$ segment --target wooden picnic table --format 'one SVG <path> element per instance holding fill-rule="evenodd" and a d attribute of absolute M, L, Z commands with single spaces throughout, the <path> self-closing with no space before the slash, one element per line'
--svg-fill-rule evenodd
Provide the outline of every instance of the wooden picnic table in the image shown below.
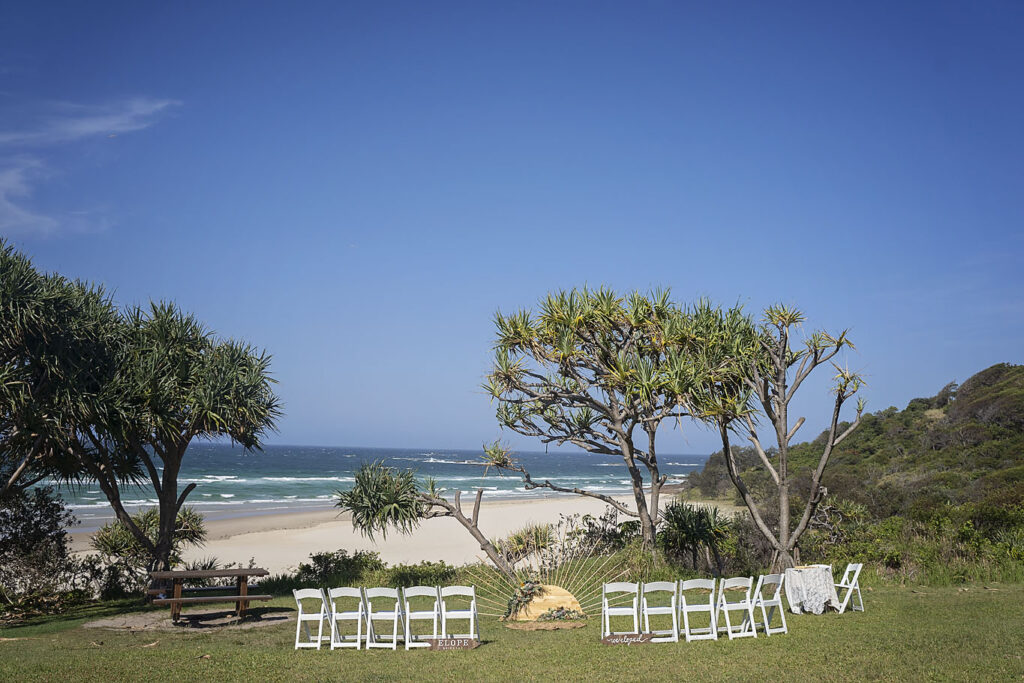
<path fill-rule="evenodd" d="M 241 568 L 239 569 L 205 570 L 174 570 L 149 572 L 149 577 L 154 580 L 170 580 L 172 584 L 170 597 L 158 597 L 167 593 L 161 589 L 151 589 L 147 593 L 158 596 L 152 603 L 158 605 L 171 605 L 171 619 L 176 622 L 180 617 L 182 604 L 225 602 L 235 602 L 237 615 L 244 617 L 250 601 L 269 600 L 274 596 L 250 594 L 248 590 L 248 578 L 266 576 L 270 572 L 261 568 Z M 211 579 L 234 579 L 233 585 L 190 587 L 184 587 L 185 580 L 208 580 Z M 182 591 L 206 592 L 211 591 L 234 591 L 234 595 L 196 596 L 182 597 Z"/>

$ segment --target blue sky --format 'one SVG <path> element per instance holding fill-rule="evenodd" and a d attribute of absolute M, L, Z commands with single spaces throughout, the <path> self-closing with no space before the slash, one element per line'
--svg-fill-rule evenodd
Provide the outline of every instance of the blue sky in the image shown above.
<path fill-rule="evenodd" d="M 620 290 L 668 286 L 681 301 L 703 296 L 756 309 L 777 301 L 799 305 L 813 327 L 849 328 L 859 350 L 847 362 L 867 375 L 869 409 L 900 405 L 997 362 L 1023 362 L 1024 88 L 1024 7 L 1018 3 L 530 3 L 11 3 L 0 9 L 0 231 L 47 269 L 106 284 L 123 303 L 172 298 L 223 335 L 247 339 L 270 351 L 286 413 L 275 443 L 473 448 L 501 434 L 479 384 L 489 365 L 493 311 L 530 306 L 552 288 L 605 284 Z M 806 385 L 797 411 L 808 416 L 807 438 L 825 425 L 829 399 L 824 381 Z M 663 452 L 710 452 L 715 436 L 687 425 L 662 437 Z M 516 448 L 536 448 L 537 443 L 505 434 Z"/>

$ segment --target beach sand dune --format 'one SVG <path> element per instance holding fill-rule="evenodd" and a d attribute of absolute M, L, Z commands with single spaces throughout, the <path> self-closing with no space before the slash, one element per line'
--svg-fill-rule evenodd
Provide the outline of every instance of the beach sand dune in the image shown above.
<path fill-rule="evenodd" d="M 333 508 L 286 513 L 256 515 L 208 521 L 208 540 L 204 547 L 189 550 L 183 555 L 186 562 L 215 556 L 220 563 L 235 562 L 245 564 L 252 558 L 256 565 L 275 573 L 293 570 L 312 553 L 344 549 L 348 551 L 374 550 L 388 563 L 417 563 L 424 560 L 441 561 L 456 565 L 474 562 L 484 556 L 479 546 L 464 528 L 451 518 L 426 519 L 412 534 L 389 533 L 386 539 L 377 537 L 373 542 L 354 529 L 347 515 L 341 516 Z M 607 506 L 600 500 L 575 496 L 553 496 L 515 501 L 483 501 L 480 514 L 480 527 L 489 538 L 500 538 L 528 523 L 557 522 L 560 515 L 582 514 L 601 515 Z M 89 550 L 89 532 L 72 533 L 72 548 L 77 551 Z M 468 513 L 473 503 L 470 499 L 462 504 Z"/>

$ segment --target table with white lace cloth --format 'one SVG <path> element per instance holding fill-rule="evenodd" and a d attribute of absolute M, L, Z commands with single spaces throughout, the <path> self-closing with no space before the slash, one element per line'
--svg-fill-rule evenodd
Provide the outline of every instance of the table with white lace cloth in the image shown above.
<path fill-rule="evenodd" d="M 840 604 L 833 580 L 831 565 L 813 565 L 805 567 L 787 569 L 785 573 L 785 590 L 788 603 L 792 612 L 798 614 L 805 612 L 822 615 L 827 605 L 838 611 Z"/>

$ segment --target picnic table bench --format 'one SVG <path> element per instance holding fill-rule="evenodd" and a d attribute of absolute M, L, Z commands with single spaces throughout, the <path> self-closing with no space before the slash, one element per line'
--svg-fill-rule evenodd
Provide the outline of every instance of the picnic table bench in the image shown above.
<path fill-rule="evenodd" d="M 253 594 L 248 593 L 248 578 L 265 576 L 270 573 L 261 567 L 240 569 L 206 570 L 174 570 L 149 572 L 149 577 L 154 580 L 172 580 L 170 597 L 166 597 L 167 591 L 160 589 L 149 589 L 148 594 L 156 597 L 152 602 L 156 605 L 171 605 L 171 619 L 176 622 L 180 617 L 182 604 L 226 602 L 235 602 L 237 615 L 244 617 L 250 601 L 263 601 L 272 599 L 273 595 Z M 230 585 L 186 587 L 182 584 L 187 580 L 231 579 L 235 581 Z M 195 592 L 234 591 L 232 595 L 182 596 L 183 591 Z"/>

